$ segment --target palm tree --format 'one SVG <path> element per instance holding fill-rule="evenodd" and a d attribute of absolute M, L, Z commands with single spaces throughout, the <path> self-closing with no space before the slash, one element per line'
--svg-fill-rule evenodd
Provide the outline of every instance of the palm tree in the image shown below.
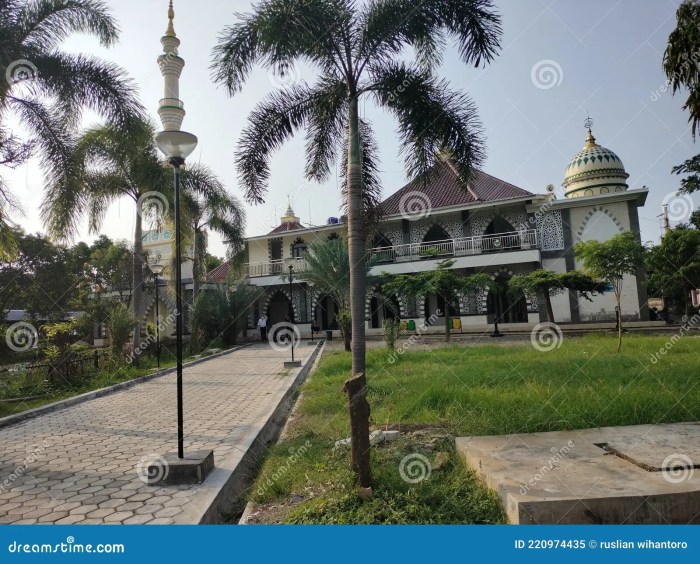
<path fill-rule="evenodd" d="M 131 198 L 136 206 L 134 237 L 133 284 L 132 310 L 134 315 L 133 342 L 135 358 L 138 359 L 143 308 L 144 261 L 143 250 L 143 218 L 161 221 L 170 207 L 168 202 L 173 190 L 171 170 L 161 158 L 154 141 L 155 126 L 143 121 L 127 137 L 112 126 L 101 126 L 87 130 L 76 143 L 74 158 L 81 166 L 70 179 L 49 184 L 42 208 L 42 216 L 51 235 L 63 239 L 69 239 L 75 234 L 83 212 L 87 213 L 89 230 L 93 233 L 99 232 L 109 205 L 123 197 Z M 210 171 L 194 165 L 182 172 L 182 189 L 184 194 L 193 193 L 205 196 L 220 189 L 220 184 Z"/>
<path fill-rule="evenodd" d="M 199 292 L 200 285 L 206 269 L 206 255 L 209 231 L 218 233 L 227 247 L 227 255 L 230 260 L 243 250 L 245 239 L 245 211 L 239 201 L 227 192 L 221 182 L 208 167 L 200 165 L 182 172 L 188 178 L 187 185 L 190 189 L 182 195 L 183 235 L 183 250 L 192 248 L 192 256 L 183 256 L 184 259 L 191 259 L 193 266 L 193 292 L 192 301 L 194 302 Z M 169 220 L 174 224 L 174 216 L 170 215 Z M 174 212 L 174 204 L 168 208 Z"/>
<path fill-rule="evenodd" d="M 104 2 L 99 0 L 0 0 L 0 125 L 0 165 L 16 166 L 27 160 L 36 148 L 40 151 L 42 165 L 49 181 L 70 176 L 70 150 L 72 134 L 80 123 L 84 110 L 93 110 L 123 131 L 133 128 L 143 114 L 143 109 L 134 96 L 134 87 L 121 68 L 88 55 L 61 52 L 61 44 L 73 34 L 86 33 L 97 38 L 103 46 L 110 46 L 118 40 L 118 29 Z M 16 248 L 10 233 L 9 210 L 15 207 L 11 195 L 0 179 L 0 255 Z M 11 117 L 20 122 L 29 137 L 23 138 L 8 131 L 5 125 Z"/>
<path fill-rule="evenodd" d="M 350 312 L 351 307 L 350 294 L 350 288 L 351 272 L 347 241 L 338 238 L 330 240 L 319 239 L 311 243 L 304 255 L 307 267 L 296 275 L 298 279 L 306 282 L 316 290 L 331 297 L 339 312 Z M 343 318 L 339 315 L 337 320 L 344 338 L 346 350 L 350 351 L 352 328 L 341 322 Z M 365 277 L 369 273 L 376 260 L 370 259 L 365 262 Z"/>
<path fill-rule="evenodd" d="M 345 202 L 348 218 L 349 257 L 351 266 L 352 352 L 352 388 L 359 390 L 359 397 L 349 397 L 353 438 L 353 466 L 362 486 L 369 486 L 368 406 L 353 414 L 353 407 L 365 403 L 365 336 L 364 307 L 366 291 L 366 207 L 376 203 L 379 192 L 375 146 L 370 123 L 360 117 L 359 100 L 369 98 L 396 117 L 408 175 L 427 180 L 442 151 L 448 151 L 466 186 L 484 156 L 481 130 L 474 103 L 435 76 L 448 35 L 455 40 L 463 62 L 477 66 L 492 60 L 499 48 L 500 20 L 490 0 L 371 0 L 365 3 L 348 0 L 263 0 L 254 6 L 254 12 L 240 15 L 237 22 L 225 29 L 214 52 L 213 77 L 233 95 L 241 90 L 254 64 L 259 63 L 283 75 L 300 62 L 314 66 L 319 75 L 315 85 L 298 84 L 268 96 L 254 109 L 235 156 L 248 201 L 262 202 L 266 192 L 271 154 L 300 129 L 306 129 L 307 178 L 326 181 L 337 158 L 345 159 Z M 416 62 L 403 62 L 406 48 L 412 48 Z"/>

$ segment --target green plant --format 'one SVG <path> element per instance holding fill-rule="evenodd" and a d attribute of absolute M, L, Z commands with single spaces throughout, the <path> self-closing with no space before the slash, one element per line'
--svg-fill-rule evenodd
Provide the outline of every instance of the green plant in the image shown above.
<path fill-rule="evenodd" d="M 618 339 L 618 354 L 622 345 L 622 337 L 621 300 L 624 275 L 637 275 L 645 260 L 646 250 L 639 240 L 639 233 L 628 231 L 614 236 L 604 242 L 593 240 L 585 242 L 581 240 L 574 249 L 576 255 L 582 259 L 585 271 L 593 277 L 608 282 L 613 288 L 616 301 L 616 312 Z"/>
<path fill-rule="evenodd" d="M 396 341 L 402 333 L 401 322 L 398 318 L 390 318 L 384 320 L 383 328 L 384 334 L 384 340 L 389 350 L 394 351 Z"/>
<path fill-rule="evenodd" d="M 351 351 L 352 333 L 352 315 L 349 309 L 341 309 L 335 316 L 337 322 L 343 338 L 345 351 Z"/>
<path fill-rule="evenodd" d="M 122 364 L 126 358 L 125 353 L 125 347 L 128 342 L 130 337 L 130 333 L 133 328 L 134 321 L 133 316 L 128 307 L 122 303 L 118 303 L 112 308 L 107 317 L 106 324 L 109 336 L 110 353 L 113 361 L 118 364 Z M 135 354 L 134 350 L 131 355 Z"/>

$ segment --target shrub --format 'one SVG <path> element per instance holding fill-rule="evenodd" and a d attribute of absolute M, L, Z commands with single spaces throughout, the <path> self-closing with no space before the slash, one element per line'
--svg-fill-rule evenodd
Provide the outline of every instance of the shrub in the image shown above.
<path fill-rule="evenodd" d="M 395 348 L 395 343 L 398 338 L 401 334 L 402 330 L 400 320 L 395 318 L 385 319 L 383 326 L 384 336 L 384 340 L 386 344 L 388 349 L 393 351 Z"/>
<path fill-rule="evenodd" d="M 106 324 L 109 335 L 110 343 L 110 353 L 114 361 L 120 364 L 125 359 L 124 350 L 130 338 L 134 323 L 134 317 L 128 308 L 123 303 L 117 303 L 108 314 Z"/>

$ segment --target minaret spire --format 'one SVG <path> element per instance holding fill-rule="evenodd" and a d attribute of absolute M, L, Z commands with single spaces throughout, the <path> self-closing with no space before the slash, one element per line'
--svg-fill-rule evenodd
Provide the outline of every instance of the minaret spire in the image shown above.
<path fill-rule="evenodd" d="M 172 0 L 170 0 L 168 12 L 168 26 L 165 34 L 161 39 L 161 44 L 163 48 L 163 54 L 159 56 L 158 62 L 164 81 L 164 96 L 161 100 L 158 112 L 165 131 L 179 131 L 186 114 L 183 103 L 179 97 L 179 81 L 185 62 L 178 54 L 180 42 L 175 33 L 173 22 L 175 15 Z"/>
<path fill-rule="evenodd" d="M 167 29 L 165 35 L 169 37 L 176 37 L 176 33 L 175 33 L 173 21 L 175 17 L 174 9 L 172 0 L 170 0 L 169 4 L 168 17 L 169 21 Z"/>

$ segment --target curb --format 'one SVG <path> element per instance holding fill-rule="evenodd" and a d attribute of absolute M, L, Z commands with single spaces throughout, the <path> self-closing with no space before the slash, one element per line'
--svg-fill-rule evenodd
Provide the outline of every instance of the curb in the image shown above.
<path fill-rule="evenodd" d="M 23 422 L 36 417 L 64 409 L 84 402 L 111 394 L 157 378 L 171 374 L 176 372 L 176 367 L 172 367 L 155 373 L 145 375 L 131 380 L 88 392 L 69 398 L 35 408 L 13 415 L 8 416 L 0 419 L 0 429 Z M 197 359 L 183 364 L 183 368 L 196 365 L 208 360 L 243 349 L 252 345 L 252 343 L 245 343 L 236 347 Z"/>
<path fill-rule="evenodd" d="M 216 478 L 216 471 L 202 484 L 210 490 L 208 501 L 197 502 L 198 507 L 207 506 L 195 519 L 193 513 L 195 506 L 191 507 L 190 514 L 184 513 L 179 516 L 178 523 L 194 523 L 196 519 L 197 524 L 223 524 L 229 522 L 231 509 L 256 478 L 259 462 L 264 456 L 269 443 L 276 441 L 294 405 L 296 392 L 311 371 L 325 344 L 320 341 L 300 370 L 264 424 L 255 435 L 247 438 L 240 450 L 231 457 L 217 463 L 217 469 L 226 471 L 227 475 L 222 473 Z"/>

